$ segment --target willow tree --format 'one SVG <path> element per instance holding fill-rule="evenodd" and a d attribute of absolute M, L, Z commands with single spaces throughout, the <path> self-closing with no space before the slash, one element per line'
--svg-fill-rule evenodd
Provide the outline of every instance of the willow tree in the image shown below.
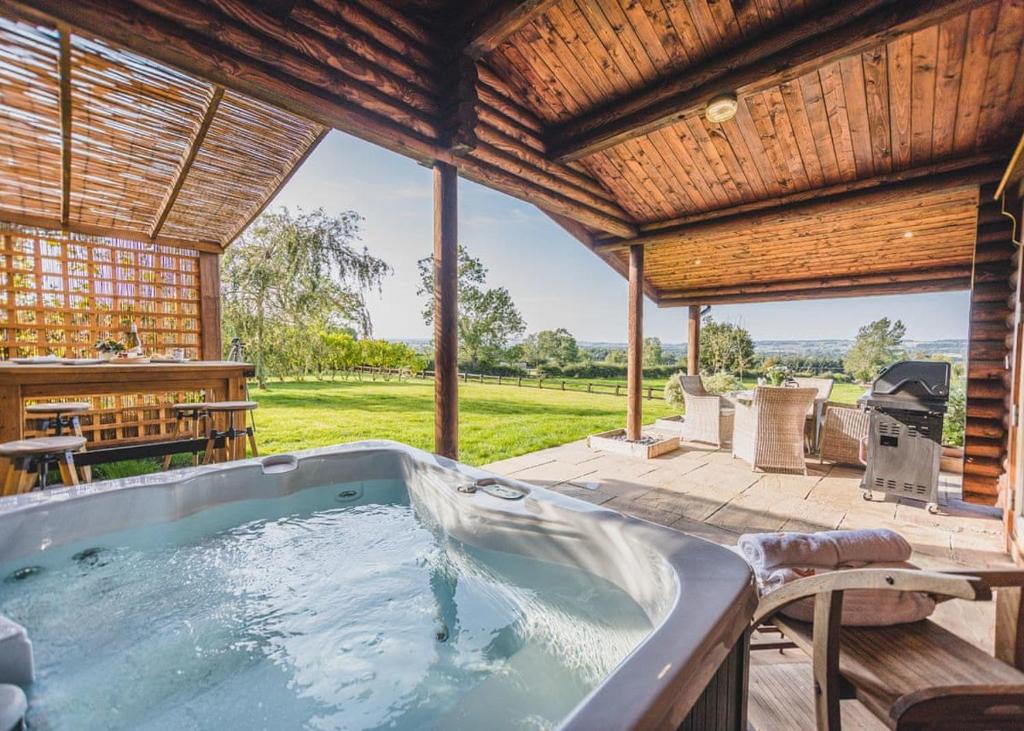
<path fill-rule="evenodd" d="M 333 216 L 320 209 L 292 214 L 286 207 L 261 215 L 226 252 L 221 263 L 224 343 L 237 336 L 245 344 L 247 359 L 254 363 L 260 388 L 265 388 L 269 364 L 278 375 L 305 375 L 314 364 L 312 344 L 319 342 L 321 332 L 345 329 L 369 337 L 372 327 L 365 299 L 367 292 L 380 286 L 391 267 L 358 244 L 362 218 L 352 210 Z"/>

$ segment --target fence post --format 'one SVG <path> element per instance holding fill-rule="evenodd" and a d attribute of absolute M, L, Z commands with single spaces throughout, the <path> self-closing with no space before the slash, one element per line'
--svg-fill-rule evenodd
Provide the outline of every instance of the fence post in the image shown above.
<path fill-rule="evenodd" d="M 500 375 L 498 375 L 498 385 L 502 385 L 502 376 Z"/>
<path fill-rule="evenodd" d="M 617 383 L 615 386 L 615 395 L 618 396 L 620 395 L 620 387 Z"/>
<path fill-rule="evenodd" d="M 485 382 L 485 378 L 484 374 L 480 374 L 480 383 L 484 383 Z"/>
<path fill-rule="evenodd" d="M 653 396 L 652 395 L 652 387 L 648 387 L 647 390 L 647 400 L 652 400 Z"/>
<path fill-rule="evenodd" d="M 592 393 L 592 385 L 594 384 L 588 383 L 587 386 L 587 391 L 588 393 Z"/>
<path fill-rule="evenodd" d="M 517 379 L 517 385 L 518 387 L 522 387 L 522 378 L 520 375 Z"/>
<path fill-rule="evenodd" d="M 566 390 L 565 386 L 566 386 L 564 379 L 562 382 L 561 380 L 561 390 L 564 391 Z"/>
<path fill-rule="evenodd" d="M 538 379 L 538 387 L 539 389 L 543 389 L 543 381 L 544 379 L 542 377 Z"/>

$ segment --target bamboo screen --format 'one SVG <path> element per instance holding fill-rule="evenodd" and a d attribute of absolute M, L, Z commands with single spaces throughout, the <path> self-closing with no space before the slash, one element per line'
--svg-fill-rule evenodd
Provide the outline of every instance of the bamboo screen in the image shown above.
<path fill-rule="evenodd" d="M 198 252 L 187 249 L 111 239 L 99 239 L 61 233 L 0 228 L 0 359 L 52 354 L 63 357 L 94 357 L 94 344 L 101 338 L 123 339 L 131 324 L 135 322 L 146 353 L 158 353 L 182 347 L 190 359 L 199 358 L 201 341 L 199 263 Z"/>

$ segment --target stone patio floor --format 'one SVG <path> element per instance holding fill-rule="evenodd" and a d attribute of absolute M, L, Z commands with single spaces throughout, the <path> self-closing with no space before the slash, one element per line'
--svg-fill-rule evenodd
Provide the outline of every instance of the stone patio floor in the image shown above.
<path fill-rule="evenodd" d="M 887 502 L 863 500 L 859 486 L 862 470 L 808 459 L 807 476 L 754 472 L 746 462 L 733 458 L 729 449 L 684 442 L 680 449 L 650 461 L 594 451 L 582 440 L 485 465 L 484 469 L 544 487 L 725 545 L 734 545 L 741 533 L 787 530 L 798 531 L 887 527 L 902 533 L 914 547 L 913 561 L 922 568 L 1007 566 L 1001 510 L 961 502 L 958 476 L 942 474 L 939 515 L 930 514 L 923 503 L 907 500 Z M 948 602 L 940 606 L 936 619 L 980 646 L 991 650 L 992 603 Z"/>

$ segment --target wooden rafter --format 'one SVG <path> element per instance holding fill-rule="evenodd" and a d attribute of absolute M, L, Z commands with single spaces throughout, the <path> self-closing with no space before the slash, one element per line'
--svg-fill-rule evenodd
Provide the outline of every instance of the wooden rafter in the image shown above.
<path fill-rule="evenodd" d="M 910 193 L 991 182 L 998 179 L 1003 166 L 1000 155 L 983 155 L 961 160 L 878 176 L 851 184 L 843 184 L 781 197 L 752 204 L 746 204 L 681 218 L 644 227 L 636 237 L 631 239 L 607 239 L 595 242 L 593 249 L 598 253 L 605 253 L 639 245 L 656 245 L 676 241 L 680 235 L 689 234 L 704 227 L 727 224 L 742 225 L 745 220 L 773 212 L 794 212 L 807 209 L 827 201 L 831 204 L 847 202 L 885 190 Z"/>
<path fill-rule="evenodd" d="M 202 146 L 216 113 L 224 93 L 223 88 L 218 86 L 214 88 L 200 123 L 181 163 L 177 177 L 165 196 L 159 214 L 150 231 L 150 237 L 158 236 L 171 211 L 186 180 L 193 163 Z"/>
<path fill-rule="evenodd" d="M 526 25 L 556 4 L 558 0 L 498 0 L 490 10 L 472 24 L 466 35 L 465 53 L 471 57 L 477 59 L 484 57 L 518 30 Z"/>
<path fill-rule="evenodd" d="M 946 19 L 994 0 L 916 0 L 910 3 L 891 0 L 865 0 L 861 2 L 828 2 L 819 10 L 791 26 L 767 34 L 694 68 L 687 68 L 642 90 L 630 93 L 563 124 L 553 133 L 550 148 L 554 158 L 565 161 L 578 159 L 656 130 L 703 111 L 708 100 L 717 93 L 731 90 L 743 97 L 795 79 L 808 72 L 843 58 L 866 51 L 890 39 L 936 25 Z"/>
<path fill-rule="evenodd" d="M 170 236 L 151 237 L 141 232 L 115 227 L 90 225 L 70 220 L 65 226 L 58 219 L 32 215 L 0 208 L 0 222 L 35 228 L 54 230 L 63 230 L 84 235 L 105 238 L 113 238 L 142 243 L 188 248 L 203 252 L 222 253 L 224 249 L 219 242 L 206 240 L 196 240 Z"/>
<path fill-rule="evenodd" d="M 71 72 L 71 51 L 70 34 L 67 29 L 62 27 L 59 31 L 59 99 L 61 142 L 61 195 L 60 224 L 62 228 L 68 226 L 70 215 L 71 161 L 72 129 Z"/>

